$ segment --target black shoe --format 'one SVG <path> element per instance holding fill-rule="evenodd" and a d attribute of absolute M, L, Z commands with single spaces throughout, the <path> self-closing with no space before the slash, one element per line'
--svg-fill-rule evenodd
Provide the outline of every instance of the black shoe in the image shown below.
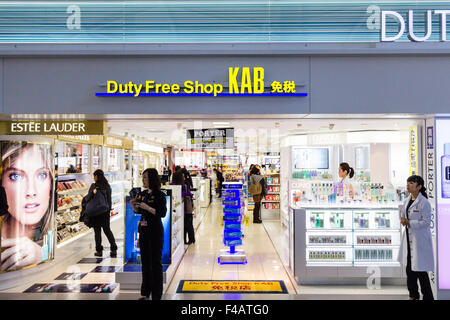
<path fill-rule="evenodd" d="M 98 257 L 102 257 L 102 251 L 97 251 L 93 254 Z"/>
<path fill-rule="evenodd" d="M 117 251 L 111 251 L 110 256 L 112 258 L 116 258 L 117 256 Z"/>

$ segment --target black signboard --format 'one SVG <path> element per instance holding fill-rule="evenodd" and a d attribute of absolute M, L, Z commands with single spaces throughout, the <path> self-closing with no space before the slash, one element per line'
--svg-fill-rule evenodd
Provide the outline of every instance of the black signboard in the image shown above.
<path fill-rule="evenodd" d="M 234 149 L 234 128 L 214 128 L 212 129 L 201 129 L 187 130 L 187 149 L 195 150 L 200 149 Z"/>

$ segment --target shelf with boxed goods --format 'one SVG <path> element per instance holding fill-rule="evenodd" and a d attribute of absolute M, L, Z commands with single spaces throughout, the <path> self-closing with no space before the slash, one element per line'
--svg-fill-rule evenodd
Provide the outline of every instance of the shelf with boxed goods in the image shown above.
<path fill-rule="evenodd" d="M 268 168 L 275 170 L 280 170 L 280 152 L 265 152 L 263 156 L 263 163 L 267 169 Z"/>
<path fill-rule="evenodd" d="M 294 277 L 301 277 L 304 284 L 314 281 L 324 276 L 324 269 L 314 269 L 320 267 L 335 267 L 337 270 L 326 269 L 330 274 L 343 275 L 349 278 L 362 277 L 365 271 L 364 267 L 376 265 L 383 269 L 389 277 L 401 277 L 402 271 L 400 264 L 397 260 L 400 243 L 400 219 L 398 206 L 392 205 L 388 207 L 369 208 L 341 207 L 305 207 L 300 209 L 294 208 L 290 209 L 294 222 L 294 231 L 291 235 L 295 250 L 291 253 L 294 257 Z"/>
<path fill-rule="evenodd" d="M 89 174 L 73 174 L 69 175 L 61 175 L 57 177 L 57 205 L 55 217 L 57 229 L 57 245 L 65 242 L 88 231 L 90 229 L 83 223 L 79 222 L 82 199 L 88 192 L 92 179 Z"/>

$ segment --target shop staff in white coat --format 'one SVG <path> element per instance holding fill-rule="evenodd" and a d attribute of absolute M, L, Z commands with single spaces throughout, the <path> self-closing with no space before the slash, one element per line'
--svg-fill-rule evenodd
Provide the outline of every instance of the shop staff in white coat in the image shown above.
<path fill-rule="evenodd" d="M 419 281 L 423 297 L 423 300 L 434 300 L 428 274 L 428 271 L 434 271 L 434 260 L 432 238 L 430 229 L 431 217 L 432 213 L 431 206 L 427 198 L 426 190 L 423 178 L 417 175 L 413 175 L 407 179 L 407 191 L 411 194 L 405 201 L 404 205 L 401 211 L 401 224 L 407 228 L 403 235 L 399 255 L 400 262 L 404 265 L 406 264 L 407 284 L 409 295 L 409 300 L 418 300 L 420 299 L 417 281 Z"/>

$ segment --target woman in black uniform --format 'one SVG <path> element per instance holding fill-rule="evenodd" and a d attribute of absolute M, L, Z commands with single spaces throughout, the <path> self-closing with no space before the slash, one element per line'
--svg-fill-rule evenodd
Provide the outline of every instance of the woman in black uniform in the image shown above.
<path fill-rule="evenodd" d="M 141 219 L 138 226 L 139 236 L 139 243 L 141 255 L 142 271 L 141 299 L 148 299 L 152 294 L 152 300 L 161 300 L 163 289 L 163 273 L 161 260 L 164 238 L 164 231 L 161 219 L 166 216 L 166 200 L 165 195 L 161 190 L 161 182 L 157 170 L 148 168 L 143 173 L 143 185 L 147 190 L 142 191 L 136 198 L 130 201 L 133 208 L 134 212 L 141 214 Z"/>

